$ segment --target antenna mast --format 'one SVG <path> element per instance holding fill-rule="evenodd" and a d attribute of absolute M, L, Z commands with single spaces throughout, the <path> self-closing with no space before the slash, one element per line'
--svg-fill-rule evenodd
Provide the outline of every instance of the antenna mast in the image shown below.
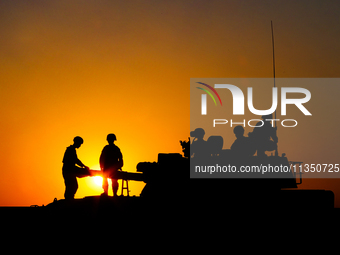
<path fill-rule="evenodd" d="M 272 38 L 272 42 L 273 58 L 273 72 L 274 84 L 274 88 L 276 87 L 275 84 L 275 57 L 274 42 L 274 38 L 273 27 L 273 23 L 271 20 L 271 26 Z M 276 109 L 275 111 L 275 120 L 276 118 Z M 275 126 L 276 128 L 276 123 Z"/>
<path fill-rule="evenodd" d="M 271 27 L 272 39 L 272 43 L 273 59 L 273 72 L 274 84 L 274 88 L 276 87 L 275 80 L 275 55 L 274 44 L 274 40 L 273 23 L 271 19 Z M 278 148 L 276 145 L 275 156 L 278 156 Z M 274 123 L 274 126 L 276 132 L 277 130 L 276 121 Z M 274 115 L 274 119 L 276 120 L 276 110 L 275 109 Z"/>

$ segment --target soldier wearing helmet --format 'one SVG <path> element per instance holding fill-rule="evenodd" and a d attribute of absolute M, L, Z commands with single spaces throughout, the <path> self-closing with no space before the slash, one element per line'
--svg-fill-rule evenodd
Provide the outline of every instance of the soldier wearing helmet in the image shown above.
<path fill-rule="evenodd" d="M 209 156 L 209 154 L 207 148 L 207 141 L 206 141 L 203 139 L 205 134 L 205 132 L 203 128 L 196 128 L 195 130 L 190 132 L 190 136 L 195 138 L 193 140 L 193 141 L 190 147 L 190 150 L 191 156 L 195 157 L 196 159 L 204 157 Z"/>
<path fill-rule="evenodd" d="M 252 140 L 256 146 L 257 150 L 257 156 L 266 156 L 265 152 L 268 151 L 272 151 L 277 150 L 278 137 L 277 136 L 276 132 L 276 128 L 273 127 L 270 120 L 272 120 L 272 114 L 268 114 L 270 115 L 266 115 L 262 116 L 263 121 L 258 122 L 254 128 L 253 132 L 248 134 L 248 135 Z"/>
<path fill-rule="evenodd" d="M 245 137 L 244 134 L 244 127 L 239 125 L 235 127 L 233 131 L 236 137 L 236 139 L 230 148 L 235 158 L 237 156 L 243 157 L 247 157 L 252 156 L 254 155 L 256 151 L 254 143 L 252 143 L 252 141 L 249 137 Z"/>
<path fill-rule="evenodd" d="M 112 185 L 113 195 L 115 196 L 117 195 L 118 187 L 118 181 L 115 177 L 115 176 L 117 172 L 123 165 L 123 159 L 122 154 L 119 148 L 119 147 L 114 144 L 114 141 L 116 141 L 116 135 L 111 133 L 107 135 L 107 139 L 108 143 L 103 149 L 100 156 L 100 166 L 104 176 L 103 177 L 103 188 L 104 190 L 103 195 L 108 195 L 108 183 L 107 178 L 110 178 L 112 181 Z"/>
<path fill-rule="evenodd" d="M 65 191 L 64 196 L 66 200 L 70 200 L 74 199 L 75 194 L 78 188 L 78 185 L 76 177 L 84 177 L 89 175 L 89 168 L 86 166 L 78 159 L 76 151 L 84 142 L 82 138 L 77 135 L 73 140 L 74 143 L 67 148 L 64 154 L 62 172 L 64 180 L 65 186 Z"/>

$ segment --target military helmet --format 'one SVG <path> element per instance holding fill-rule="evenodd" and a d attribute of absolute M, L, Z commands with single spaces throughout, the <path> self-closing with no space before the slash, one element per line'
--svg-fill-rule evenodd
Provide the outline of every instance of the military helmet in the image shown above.
<path fill-rule="evenodd" d="M 234 134 L 237 135 L 239 134 L 242 135 L 244 134 L 244 127 L 240 125 L 236 126 L 233 130 Z"/>
<path fill-rule="evenodd" d="M 112 133 L 111 133 L 107 135 L 107 140 L 108 142 L 112 142 L 116 140 L 117 140 L 116 137 L 116 135 Z"/>
<path fill-rule="evenodd" d="M 190 136 L 192 137 L 199 138 L 203 138 L 205 134 L 205 132 L 203 128 L 196 128 L 195 130 L 190 132 Z"/>
<path fill-rule="evenodd" d="M 79 136 L 75 136 L 77 137 L 74 137 L 73 141 L 75 142 L 73 143 L 82 144 L 83 144 L 84 141 L 82 140 L 84 139 Z"/>

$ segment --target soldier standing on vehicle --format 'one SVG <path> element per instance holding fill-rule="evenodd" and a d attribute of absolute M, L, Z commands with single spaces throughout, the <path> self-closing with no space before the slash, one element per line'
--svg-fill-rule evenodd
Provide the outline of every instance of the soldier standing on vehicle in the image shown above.
<path fill-rule="evenodd" d="M 66 200 L 73 200 L 78 187 L 77 177 L 81 178 L 89 175 L 89 168 L 86 166 L 78 159 L 76 151 L 84 142 L 82 138 L 77 135 L 73 140 L 74 143 L 67 148 L 64 154 L 62 172 L 64 180 L 65 186 L 65 191 L 64 196 Z"/>
<path fill-rule="evenodd" d="M 248 137 L 244 137 L 244 127 L 239 125 L 235 127 L 233 131 L 236 137 L 236 139 L 230 148 L 232 152 L 234 157 L 238 157 L 240 158 L 252 156 L 255 154 L 256 150 L 256 146 L 252 140 Z"/>
<path fill-rule="evenodd" d="M 114 142 L 116 139 L 116 135 L 111 133 L 107 135 L 107 140 L 109 144 L 104 147 L 101 153 L 100 158 L 100 165 L 101 169 L 103 172 L 103 187 L 104 191 L 102 195 L 108 195 L 108 183 L 107 178 L 110 178 L 112 181 L 112 185 L 113 195 L 115 196 L 117 195 L 118 187 L 118 181 L 116 177 L 118 170 L 122 168 L 123 164 L 123 159 L 122 154 L 118 146 L 115 145 Z"/>
<path fill-rule="evenodd" d="M 196 128 L 195 130 L 190 132 L 190 136 L 194 138 L 190 146 L 190 155 L 197 159 L 201 159 L 210 156 L 207 147 L 207 141 L 203 139 L 205 134 L 205 132 L 203 128 Z"/>
<path fill-rule="evenodd" d="M 258 122 L 254 128 L 253 132 L 248 134 L 248 135 L 252 140 L 255 144 L 257 149 L 257 156 L 266 156 L 265 152 L 268 151 L 272 151 L 277 150 L 278 137 L 277 136 L 276 132 L 276 128 L 273 127 L 270 120 L 272 120 L 272 114 L 268 115 L 266 115 L 262 116 L 263 121 Z"/>

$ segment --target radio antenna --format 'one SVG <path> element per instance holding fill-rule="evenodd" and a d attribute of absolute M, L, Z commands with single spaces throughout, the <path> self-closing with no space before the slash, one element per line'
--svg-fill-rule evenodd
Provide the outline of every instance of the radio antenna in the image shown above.
<path fill-rule="evenodd" d="M 273 76 L 274 84 L 274 88 L 276 87 L 275 80 L 275 53 L 274 40 L 273 23 L 271 19 L 271 27 L 272 39 L 272 43 L 273 59 Z M 276 145 L 275 156 L 278 156 L 278 148 Z M 276 122 L 277 121 L 274 121 L 274 125 L 275 131 L 277 131 L 277 127 Z M 276 111 L 275 109 L 274 115 L 274 119 L 276 120 Z"/>
<path fill-rule="evenodd" d="M 272 39 L 272 43 L 273 59 L 273 72 L 274 84 L 274 88 L 276 87 L 275 82 L 275 57 L 274 42 L 274 38 L 273 27 L 273 23 L 271 20 L 271 25 Z M 275 111 L 275 120 L 276 118 L 276 109 Z"/>

